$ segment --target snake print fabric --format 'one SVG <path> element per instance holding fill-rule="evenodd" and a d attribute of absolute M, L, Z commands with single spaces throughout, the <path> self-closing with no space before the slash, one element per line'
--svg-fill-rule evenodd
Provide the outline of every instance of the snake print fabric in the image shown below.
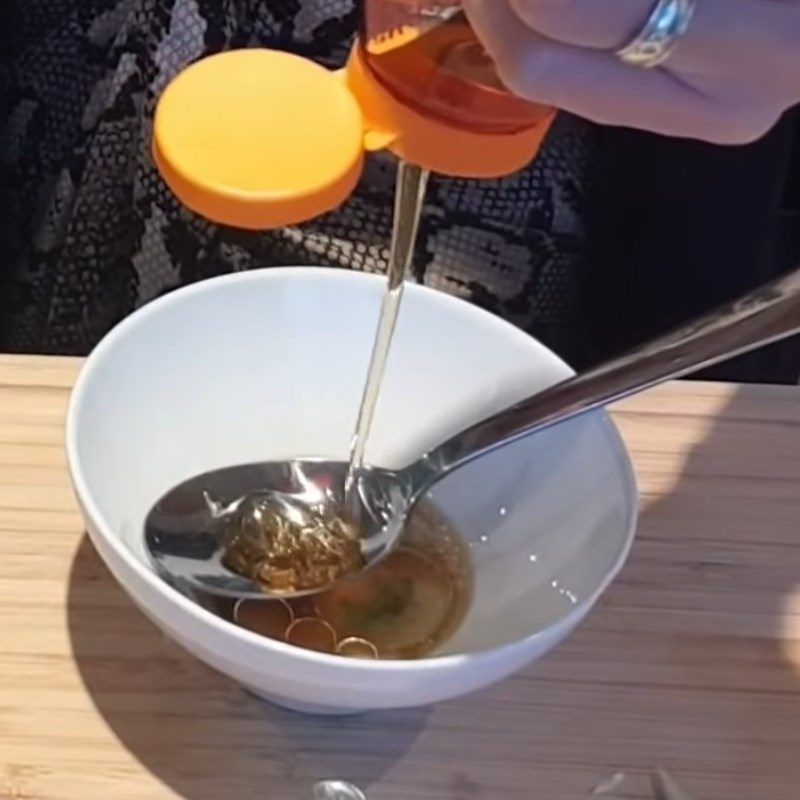
<path fill-rule="evenodd" d="M 213 225 L 180 207 L 156 174 L 149 155 L 152 113 L 160 91 L 181 68 L 205 54 L 236 47 L 266 46 L 294 51 L 333 68 L 344 63 L 359 15 L 352 0 L 15 0 L 11 3 L 0 77 L 3 103 L 0 149 L 5 176 L 2 186 L 3 283 L 1 349 L 23 352 L 86 353 L 109 328 L 134 309 L 176 287 L 222 273 L 265 266 L 320 264 L 378 273 L 386 270 L 395 166 L 384 153 L 369 158 L 360 186 L 345 207 L 302 226 L 256 234 Z M 528 169 L 503 181 L 479 182 L 434 177 L 424 211 L 414 272 L 418 281 L 478 303 L 560 348 L 573 326 L 575 289 L 582 270 L 583 210 L 593 133 L 584 122 L 560 116 L 540 157 Z"/>

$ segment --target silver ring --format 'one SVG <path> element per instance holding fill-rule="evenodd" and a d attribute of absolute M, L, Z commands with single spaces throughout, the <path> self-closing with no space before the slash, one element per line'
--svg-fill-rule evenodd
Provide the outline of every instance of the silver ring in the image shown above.
<path fill-rule="evenodd" d="M 661 65 L 667 60 L 678 41 L 687 32 L 696 7 L 696 0 L 657 0 L 655 7 L 640 33 L 628 44 L 615 53 L 624 63 L 641 68 L 651 68 Z"/>

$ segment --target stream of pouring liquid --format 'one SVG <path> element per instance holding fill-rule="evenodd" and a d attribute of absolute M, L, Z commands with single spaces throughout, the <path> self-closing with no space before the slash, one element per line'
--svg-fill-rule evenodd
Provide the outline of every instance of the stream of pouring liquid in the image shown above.
<path fill-rule="evenodd" d="M 357 473 L 364 467 L 365 450 L 378 399 L 403 294 L 404 278 L 412 261 L 422 207 L 429 173 L 424 169 L 401 161 L 398 168 L 395 198 L 393 230 L 387 277 L 387 288 L 383 296 L 378 325 L 355 431 L 351 446 L 349 471 L 345 485 L 345 504 L 348 509 L 356 509 L 357 505 L 352 495 L 356 488 Z"/>

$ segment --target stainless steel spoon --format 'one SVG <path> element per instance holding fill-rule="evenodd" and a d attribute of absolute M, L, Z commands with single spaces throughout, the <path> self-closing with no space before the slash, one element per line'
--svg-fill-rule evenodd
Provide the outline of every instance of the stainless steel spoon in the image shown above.
<path fill-rule="evenodd" d="M 368 466 L 357 472 L 356 510 L 361 547 L 367 564 L 389 552 L 418 501 L 441 479 L 476 458 L 537 431 L 654 386 L 800 332 L 800 268 L 789 275 L 623 357 L 565 381 L 516 404 L 462 431 L 405 468 L 393 471 Z M 348 463 L 308 459 L 233 467 L 197 477 L 171 490 L 153 509 L 146 522 L 145 541 L 160 574 L 183 590 L 197 589 L 235 597 L 264 596 L 264 591 L 257 583 L 227 570 L 221 562 L 223 544 L 222 527 L 243 495 L 264 493 L 266 502 L 284 502 L 288 514 L 308 514 L 310 508 L 331 516 L 342 512 Z"/>

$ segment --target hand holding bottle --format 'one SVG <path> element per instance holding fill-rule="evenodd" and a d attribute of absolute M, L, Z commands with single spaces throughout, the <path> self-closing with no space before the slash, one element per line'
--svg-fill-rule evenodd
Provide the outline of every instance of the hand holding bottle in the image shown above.
<path fill-rule="evenodd" d="M 745 143 L 757 139 L 772 127 L 784 111 L 800 100 L 800 2 L 796 0 L 463 0 L 463 5 L 478 36 L 496 62 L 501 79 L 515 94 L 581 115 L 599 123 L 625 126 L 725 144 Z"/>

